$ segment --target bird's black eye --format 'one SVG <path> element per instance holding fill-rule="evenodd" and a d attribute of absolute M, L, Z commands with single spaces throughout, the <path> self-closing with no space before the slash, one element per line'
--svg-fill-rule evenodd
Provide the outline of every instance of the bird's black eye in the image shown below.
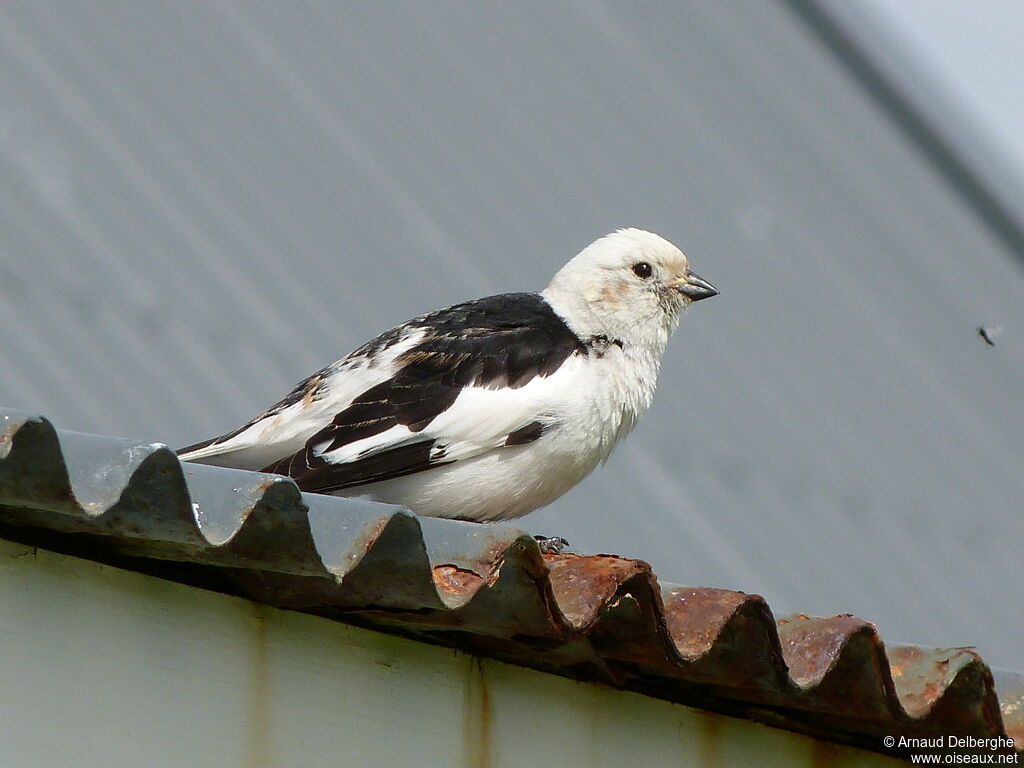
<path fill-rule="evenodd" d="M 649 278 L 653 273 L 653 268 L 648 262 L 638 262 L 632 266 L 632 271 L 639 277 L 643 279 Z"/>

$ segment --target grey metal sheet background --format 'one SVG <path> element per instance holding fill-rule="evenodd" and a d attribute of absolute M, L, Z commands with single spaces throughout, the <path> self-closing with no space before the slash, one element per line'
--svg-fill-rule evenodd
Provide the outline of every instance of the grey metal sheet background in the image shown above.
<path fill-rule="evenodd" d="M 555 505 L 522 521 L 538 532 L 566 535 L 582 551 L 611 551 L 649 559 L 664 580 L 760 592 L 777 609 L 823 614 L 848 611 L 876 621 L 884 637 L 935 645 L 977 644 L 989 663 L 1020 668 L 1024 471 L 1024 272 L 1020 263 L 788 6 L 780 3 L 543 4 L 389 4 L 157 3 L 6 3 L 0 15 L 0 405 L 47 413 L 58 427 L 183 444 L 231 428 L 280 396 L 298 379 L 398 321 L 454 301 L 506 290 L 540 288 L 563 262 L 593 238 L 619 225 L 645 226 L 678 242 L 723 295 L 691 311 L 667 356 L 654 409 L 607 467 Z M 973 331 L 982 322 L 1007 328 L 991 349 Z"/>

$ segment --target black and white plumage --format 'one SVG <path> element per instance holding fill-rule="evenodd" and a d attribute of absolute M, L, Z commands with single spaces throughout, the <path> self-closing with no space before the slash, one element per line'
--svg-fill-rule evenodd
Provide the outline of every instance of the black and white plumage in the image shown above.
<path fill-rule="evenodd" d="M 667 240 L 643 230 L 625 228 L 596 241 L 566 264 L 542 293 L 510 293 L 463 303 L 416 318 L 387 332 L 311 376 L 269 410 L 232 432 L 178 451 L 182 460 L 279 473 L 293 478 L 302 490 L 397 503 L 423 515 L 482 521 L 516 518 L 553 501 L 579 482 L 607 457 L 651 403 L 662 353 L 685 305 L 717 294 L 716 289 L 690 271 L 686 256 Z"/>

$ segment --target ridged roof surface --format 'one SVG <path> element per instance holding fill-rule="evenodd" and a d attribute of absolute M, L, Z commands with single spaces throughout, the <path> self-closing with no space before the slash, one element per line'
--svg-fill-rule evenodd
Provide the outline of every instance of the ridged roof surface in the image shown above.
<path fill-rule="evenodd" d="M 642 226 L 674 240 L 723 295 L 692 308 L 668 349 L 651 411 L 606 465 L 570 493 L 521 522 L 533 532 L 563 535 L 589 551 L 626 551 L 653 562 L 671 580 L 762 592 L 779 610 L 849 611 L 873 617 L 886 637 L 948 645 L 976 644 L 993 664 L 1015 666 L 1024 634 L 1024 612 L 1005 610 L 1024 594 L 1024 439 L 1024 256 L 963 191 L 963 174 L 944 172 L 888 101 L 868 88 L 805 12 L 810 0 L 743 2 L 664 0 L 643 3 L 455 2 L 278 3 L 267 0 L 30 0 L 0 4 L 0 404 L 46 414 L 65 428 L 184 445 L 234 429 L 285 394 L 296 382 L 375 335 L 419 313 L 500 291 L 538 290 L 580 247 L 617 226 Z M 992 348 L 975 331 L 982 323 L 1005 327 Z"/>
<path fill-rule="evenodd" d="M 516 528 L 420 518 L 393 506 L 301 493 L 290 479 L 263 474 L 181 463 L 166 446 L 56 430 L 42 417 L 0 408 L 0 535 L 288 608 L 454 647 L 574 678 L 591 680 L 880 751 L 883 736 L 1012 736 L 1024 747 L 1024 677 L 993 672 L 971 648 L 885 647 L 872 624 L 848 614 L 821 618 L 798 615 L 776 620 L 760 595 L 659 582 L 648 563 L 613 555 L 542 555 L 533 539 Z"/>

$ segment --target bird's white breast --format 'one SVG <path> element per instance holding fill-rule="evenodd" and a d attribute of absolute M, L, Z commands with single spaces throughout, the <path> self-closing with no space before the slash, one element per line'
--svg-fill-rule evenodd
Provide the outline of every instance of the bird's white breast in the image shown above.
<path fill-rule="evenodd" d="M 518 517 L 559 498 L 607 458 L 617 443 L 630 431 L 651 402 L 657 374 L 657 361 L 647 355 L 637 359 L 611 343 L 604 350 L 570 357 L 552 376 L 537 378 L 517 390 L 496 391 L 470 387 L 449 411 L 469 419 L 478 414 L 477 433 L 502 437 L 514 428 L 536 419 L 550 425 L 536 442 L 509 447 L 496 440 L 493 448 L 475 456 L 420 473 L 342 490 L 337 494 L 399 503 L 427 516 L 496 520 Z M 439 433 L 448 425 L 436 424 Z"/>

